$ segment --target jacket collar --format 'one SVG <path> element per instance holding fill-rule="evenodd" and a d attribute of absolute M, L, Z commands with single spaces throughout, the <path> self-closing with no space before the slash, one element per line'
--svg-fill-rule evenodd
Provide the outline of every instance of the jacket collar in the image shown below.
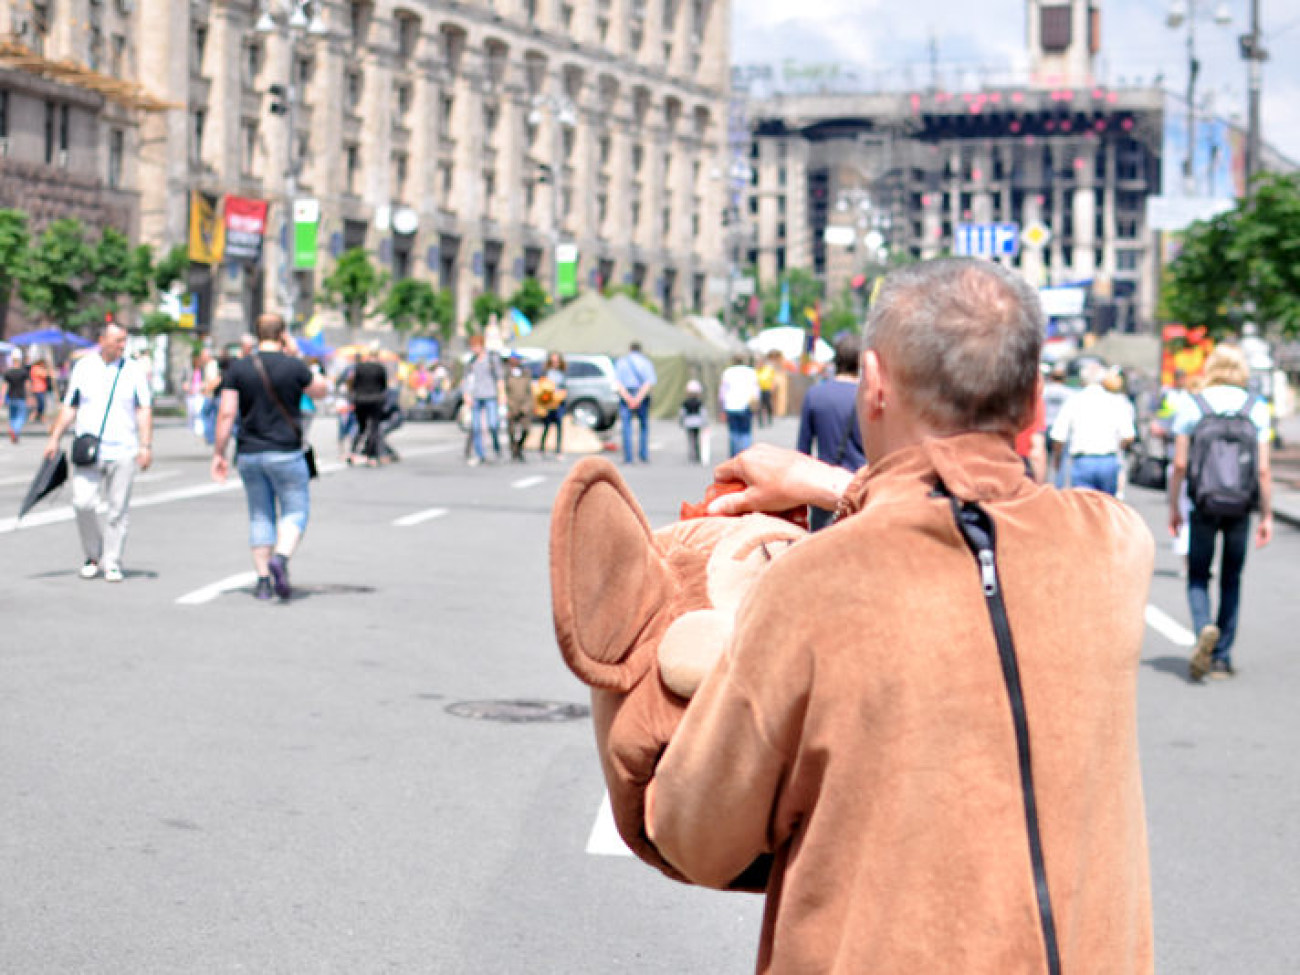
<path fill-rule="evenodd" d="M 847 489 L 840 507 L 841 516 L 854 514 L 870 504 L 913 499 L 927 495 L 941 482 L 957 500 L 987 502 L 1008 500 L 1031 492 L 1037 487 L 1027 475 L 1025 465 L 1007 438 L 995 433 L 973 432 L 944 437 L 934 437 L 894 452 L 859 473 Z"/>

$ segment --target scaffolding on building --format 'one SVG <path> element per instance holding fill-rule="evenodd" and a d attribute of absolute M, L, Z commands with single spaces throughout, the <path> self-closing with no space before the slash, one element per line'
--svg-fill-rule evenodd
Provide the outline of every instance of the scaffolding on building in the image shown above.
<path fill-rule="evenodd" d="M 52 81 L 95 92 L 109 101 L 129 109 L 151 112 L 161 112 L 185 107 L 180 104 L 163 100 L 151 94 L 139 83 L 116 78 L 69 60 L 55 61 L 33 51 L 12 36 L 0 39 L 0 66 L 24 72 Z"/>

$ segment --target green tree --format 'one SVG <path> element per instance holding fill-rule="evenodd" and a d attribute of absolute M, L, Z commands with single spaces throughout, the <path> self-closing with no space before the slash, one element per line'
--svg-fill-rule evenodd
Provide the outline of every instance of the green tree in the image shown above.
<path fill-rule="evenodd" d="M 777 325 L 784 286 L 788 285 L 789 295 L 790 325 L 800 327 L 805 323 L 804 310 L 815 305 L 823 296 L 823 283 L 811 272 L 801 268 L 786 270 L 773 284 L 762 289 L 761 302 L 763 321 L 766 326 Z"/>
<path fill-rule="evenodd" d="M 95 320 L 95 312 L 83 299 L 83 294 L 93 295 L 93 249 L 86 239 L 85 227 L 79 220 L 68 218 L 52 222 L 38 240 L 28 250 L 26 258 L 18 268 L 17 276 L 19 293 L 23 302 L 33 314 L 63 327 L 78 328 Z"/>
<path fill-rule="evenodd" d="M 446 287 L 435 291 L 432 320 L 438 327 L 439 334 L 445 343 L 450 342 L 455 332 L 456 324 L 456 305 L 453 292 Z"/>
<path fill-rule="evenodd" d="M 1204 325 L 1214 337 L 1237 332 L 1245 319 L 1254 319 L 1263 331 L 1286 336 L 1300 335 L 1300 174 L 1264 174 L 1254 181 L 1252 198 L 1240 201 L 1233 209 L 1208 220 L 1195 223 L 1185 232 L 1182 250 L 1169 269 L 1162 293 L 1162 306 L 1170 317 L 1192 327 Z"/>
<path fill-rule="evenodd" d="M 152 270 L 152 282 L 159 292 L 168 291 L 174 282 L 185 283 L 188 273 L 189 265 L 188 248 L 184 245 L 176 245 L 157 261 Z"/>
<path fill-rule="evenodd" d="M 360 327 L 366 315 L 372 313 L 374 304 L 385 291 L 389 275 L 377 269 L 364 248 L 354 248 L 342 253 L 331 273 L 322 281 L 322 290 L 325 303 L 332 307 L 341 308 L 350 327 L 355 328 Z"/>
<path fill-rule="evenodd" d="M 427 329 L 435 320 L 437 293 L 427 281 L 408 278 L 394 283 L 379 306 L 378 312 L 398 332 Z"/>
<path fill-rule="evenodd" d="M 850 287 L 846 286 L 823 312 L 822 335 L 829 341 L 833 342 L 836 337 L 845 332 L 855 333 L 860 329 L 861 323 L 857 297 Z"/>
<path fill-rule="evenodd" d="M 540 282 L 533 278 L 527 278 L 522 282 L 520 288 L 509 298 L 509 305 L 516 308 L 532 322 L 537 323 L 549 312 L 551 305 L 551 297 Z"/>
<path fill-rule="evenodd" d="M 475 297 L 471 309 L 471 320 L 480 332 L 484 329 L 494 315 L 499 319 L 507 310 L 508 305 L 498 296 L 488 291 Z"/>
<path fill-rule="evenodd" d="M 30 239 L 27 215 L 19 210 L 3 209 L 0 213 L 0 335 L 4 334 L 9 300 L 15 287 L 17 270 L 26 262 Z"/>

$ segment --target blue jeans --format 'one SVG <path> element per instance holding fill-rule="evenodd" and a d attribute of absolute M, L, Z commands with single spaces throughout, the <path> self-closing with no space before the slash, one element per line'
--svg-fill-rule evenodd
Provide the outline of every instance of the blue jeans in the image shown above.
<path fill-rule="evenodd" d="M 302 450 L 240 454 L 237 458 L 237 465 L 245 490 L 250 520 L 250 547 L 273 546 L 277 539 L 277 522 L 282 521 L 294 526 L 303 534 L 308 524 L 310 511 L 309 474 Z"/>
<path fill-rule="evenodd" d="M 1071 457 L 1071 475 L 1073 487 L 1094 489 L 1112 495 L 1117 493 L 1120 468 L 1120 461 L 1117 455 L 1091 455 L 1082 454 Z"/>
<path fill-rule="evenodd" d="M 639 450 L 639 459 L 643 462 L 648 462 L 648 419 L 651 399 L 648 395 L 635 409 L 631 408 L 624 402 L 620 402 L 619 411 L 623 445 L 623 455 L 625 463 L 632 463 L 633 457 L 632 420 L 634 416 L 639 422 L 640 427 Z"/>
<path fill-rule="evenodd" d="M 8 399 L 7 403 L 10 428 L 15 436 L 20 436 L 28 418 L 29 409 L 25 400 L 17 399 Z"/>
<path fill-rule="evenodd" d="M 753 411 L 747 408 L 739 411 L 726 411 L 729 439 L 730 456 L 733 457 L 744 450 L 749 448 L 753 443 L 752 429 L 753 425 Z"/>
<path fill-rule="evenodd" d="M 501 454 L 498 431 L 499 423 L 498 400 L 493 398 L 474 398 L 472 402 L 471 423 L 471 435 L 474 452 L 480 460 L 486 460 L 482 436 L 481 421 L 485 416 L 495 455 L 499 458 Z"/>
<path fill-rule="evenodd" d="M 1219 604 L 1216 622 L 1221 635 L 1213 655 L 1216 660 L 1230 661 L 1237 626 L 1240 600 L 1240 581 L 1250 537 L 1250 516 L 1227 518 L 1204 515 L 1193 510 L 1189 518 L 1190 542 L 1188 557 L 1188 601 L 1196 634 L 1211 622 L 1209 583 L 1218 535 L 1223 535 L 1222 557 L 1219 572 Z"/>

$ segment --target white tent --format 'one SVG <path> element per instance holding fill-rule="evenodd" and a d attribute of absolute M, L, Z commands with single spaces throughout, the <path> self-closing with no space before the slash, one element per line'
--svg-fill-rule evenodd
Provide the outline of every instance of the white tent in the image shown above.
<path fill-rule="evenodd" d="M 779 326 L 763 330 L 747 342 L 748 348 L 757 354 L 764 355 L 773 350 L 780 351 L 789 361 L 798 361 L 802 356 L 806 347 L 808 333 L 804 330 L 793 326 Z M 815 342 L 812 357 L 816 363 L 825 363 L 834 359 L 834 352 L 831 346 L 819 337 Z"/>

